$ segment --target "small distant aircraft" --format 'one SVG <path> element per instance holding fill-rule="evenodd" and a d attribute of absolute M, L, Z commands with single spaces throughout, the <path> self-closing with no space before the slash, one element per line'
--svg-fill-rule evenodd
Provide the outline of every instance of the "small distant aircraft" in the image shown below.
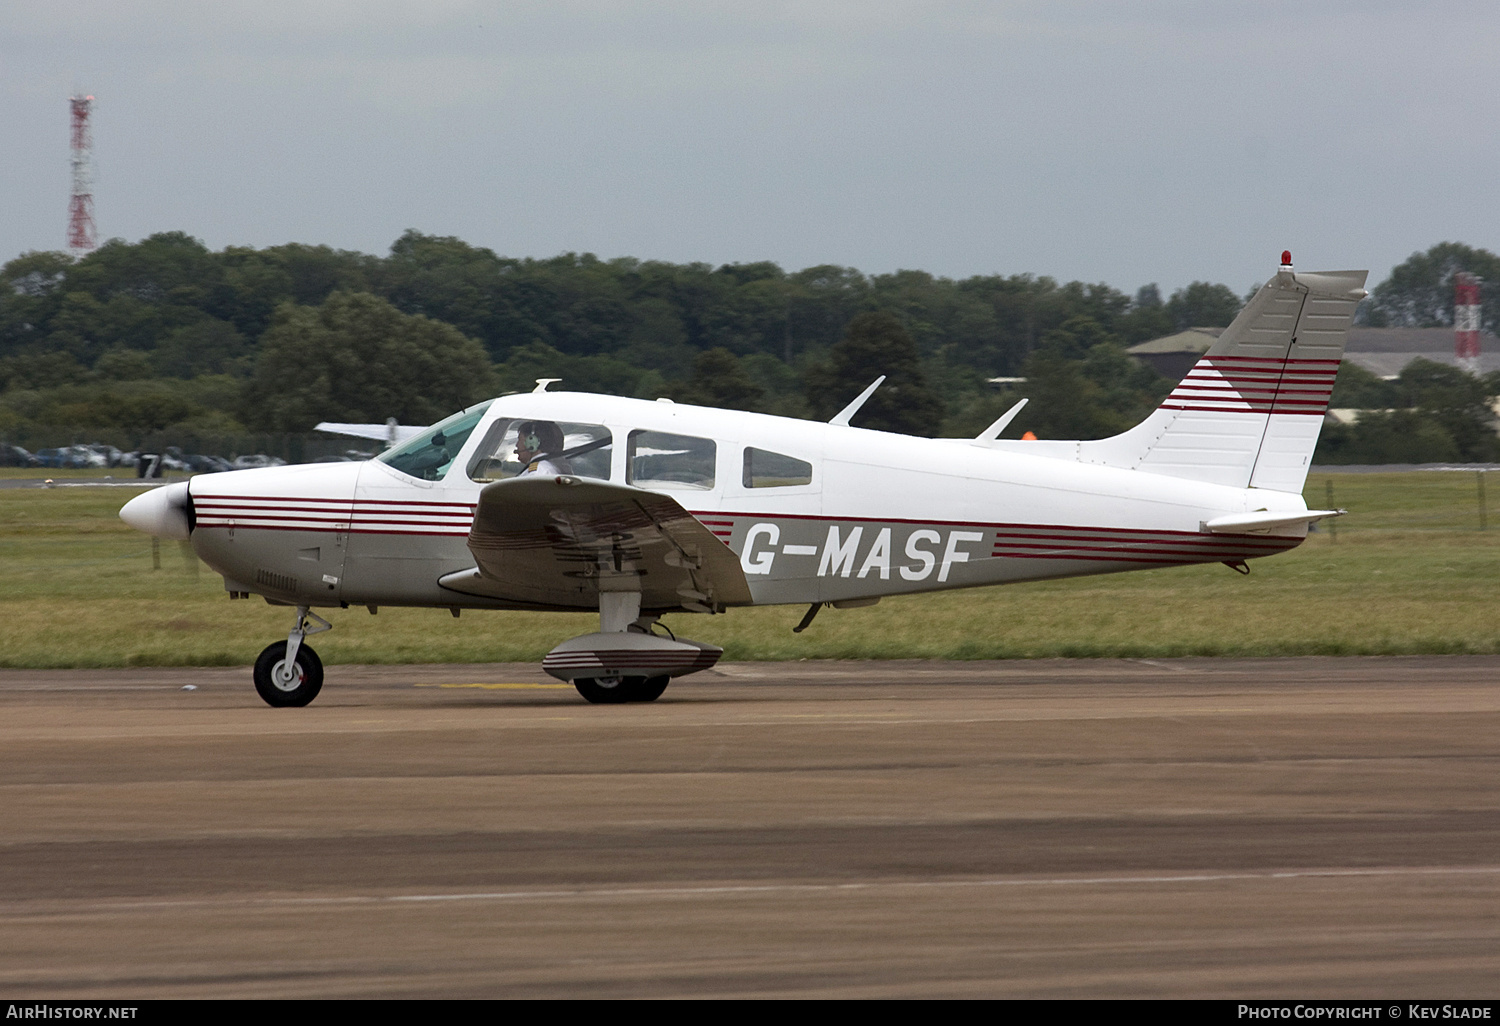
<path fill-rule="evenodd" d="M 1157 410 L 1132 430 L 1098 441 L 1000 440 L 1020 403 L 974 439 L 930 439 L 858 429 L 848 423 L 880 379 L 827 424 L 671 403 L 545 390 L 501 397 L 459 412 L 365 463 L 304 465 L 206 475 L 141 494 L 120 511 L 126 523 L 158 537 L 186 539 L 237 599 L 255 594 L 295 610 L 290 634 L 263 650 L 253 671 L 257 691 L 272 706 L 306 706 L 322 688 L 323 666 L 304 638 L 331 626 L 313 608 L 391 605 L 510 610 L 598 610 L 600 631 L 565 641 L 544 657 L 543 668 L 595 703 L 655 700 L 674 677 L 714 666 L 722 649 L 674 637 L 659 620 L 669 612 L 720 613 L 737 605 L 806 604 L 800 632 L 821 608 L 868 606 L 889 595 L 1211 562 L 1249 572 L 1245 561 L 1294 548 L 1311 523 L 1343 511 L 1307 509 L 1301 493 L 1366 271 L 1295 273 L 1287 252 L 1279 269 Z"/>

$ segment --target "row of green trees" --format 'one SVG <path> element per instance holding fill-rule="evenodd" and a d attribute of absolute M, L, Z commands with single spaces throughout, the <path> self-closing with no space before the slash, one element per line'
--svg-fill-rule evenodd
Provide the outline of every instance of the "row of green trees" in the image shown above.
<path fill-rule="evenodd" d="M 855 423 L 931 435 L 976 433 L 1023 394 L 1033 400 L 1012 428 L 1046 437 L 1100 437 L 1137 423 L 1173 385 L 1123 351 L 1129 344 L 1191 326 L 1228 324 L 1242 302 L 1228 286 L 1197 282 L 1165 299 L 1153 284 L 1128 295 L 1109 286 L 1022 275 L 943 279 L 913 270 L 873 276 L 833 265 L 788 272 L 771 263 L 714 266 L 565 255 L 546 260 L 506 258 L 462 242 L 408 231 L 384 258 L 306 245 L 212 251 L 182 233 L 163 233 L 133 244 L 113 240 L 79 261 L 60 253 L 27 253 L 0 268 L 0 437 L 23 443 L 66 428 L 133 445 L 147 435 L 227 436 L 239 432 L 305 432 L 320 419 L 425 423 L 490 394 L 529 388 L 537 377 L 562 377 L 566 387 L 825 419 L 881 372 L 889 378 Z M 1426 427 L 1403 431 L 1452 458 L 1490 459 L 1486 409 L 1497 382 L 1473 379 L 1437 387 L 1358 381 L 1356 406 L 1400 411 L 1329 432 L 1325 450 L 1336 459 L 1369 453 L 1380 417 L 1416 416 Z M 1494 255 L 1448 242 L 1408 261 L 1377 289 L 1362 317 L 1386 323 L 1424 323 L 1444 315 L 1432 282 L 1459 269 L 1485 271 Z M 993 377 L 1025 377 L 1021 390 L 992 387 Z"/>
<path fill-rule="evenodd" d="M 1164 300 L 1154 284 L 1129 295 L 1107 286 L 1023 275 L 943 279 L 913 270 L 869 277 L 850 267 L 821 266 L 788 273 L 771 262 L 717 267 L 569 254 L 545 260 L 507 258 L 463 242 L 409 231 L 382 258 L 302 244 L 214 252 L 182 233 L 161 233 L 134 244 L 113 240 L 78 262 L 61 253 L 27 253 L 0 268 L 0 433 L 24 434 L 25 425 L 58 424 L 135 433 L 172 427 L 301 432 L 320 419 L 424 421 L 480 396 L 528 386 L 539 376 L 563 377 L 566 387 L 648 397 L 664 395 L 809 417 L 847 399 L 879 371 L 892 377 L 870 416 L 909 394 L 910 422 L 929 435 L 987 405 L 987 377 L 1022 375 L 1039 352 L 1075 358 L 1103 344 L 1119 363 L 1121 347 L 1189 325 L 1228 323 L 1240 301 L 1226 286 L 1198 282 Z M 1143 376 L 1140 394 L 1114 400 L 1130 408 L 1146 405 L 1161 388 Z M 879 313 L 882 327 L 849 334 L 858 317 Z"/>

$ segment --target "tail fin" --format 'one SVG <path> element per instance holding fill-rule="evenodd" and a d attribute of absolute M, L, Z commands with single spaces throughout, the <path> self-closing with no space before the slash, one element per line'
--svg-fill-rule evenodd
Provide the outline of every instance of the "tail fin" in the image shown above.
<path fill-rule="evenodd" d="M 1365 296 L 1366 270 L 1294 274 L 1287 262 L 1274 277 L 1264 285 L 1150 418 L 1128 431 L 1105 440 L 1077 442 L 1077 460 L 1226 485 L 1301 492 L 1358 301 Z"/>

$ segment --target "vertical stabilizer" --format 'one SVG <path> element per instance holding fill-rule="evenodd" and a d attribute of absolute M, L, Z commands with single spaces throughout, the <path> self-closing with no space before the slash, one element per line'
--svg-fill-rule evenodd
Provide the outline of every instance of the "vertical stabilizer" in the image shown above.
<path fill-rule="evenodd" d="M 1319 434 L 1356 305 L 1365 295 L 1366 270 L 1295 274 L 1289 262 L 1259 291 L 1156 411 L 1138 426 L 1112 438 L 1075 443 L 1077 460 L 1232 486 L 1300 492 Z"/>

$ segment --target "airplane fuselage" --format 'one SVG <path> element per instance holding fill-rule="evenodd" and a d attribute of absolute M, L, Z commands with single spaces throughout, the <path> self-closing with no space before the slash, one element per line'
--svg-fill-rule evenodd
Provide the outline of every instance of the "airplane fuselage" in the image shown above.
<path fill-rule="evenodd" d="M 1255 510 L 1305 511 L 1302 496 L 1263 489 L 1236 488 L 1001 449 L 965 440 L 933 440 L 770 416 L 578 393 L 531 393 L 498 398 L 484 409 L 442 473 L 417 476 L 383 462 L 309 465 L 198 476 L 191 483 L 194 551 L 226 579 L 226 588 L 294 604 L 591 609 L 596 599 L 580 599 L 576 606 L 495 599 L 445 587 L 439 580 L 475 565 L 467 542 L 480 491 L 492 478 L 475 467 L 476 454 L 498 424 L 543 420 L 588 428 L 610 439 L 591 456 L 588 476 L 672 497 L 738 556 L 753 604 L 851 602 L 887 595 L 1208 562 L 1237 562 L 1293 548 L 1306 536 L 1306 523 L 1253 533 L 1210 533 L 1203 525 L 1216 517 Z"/>

